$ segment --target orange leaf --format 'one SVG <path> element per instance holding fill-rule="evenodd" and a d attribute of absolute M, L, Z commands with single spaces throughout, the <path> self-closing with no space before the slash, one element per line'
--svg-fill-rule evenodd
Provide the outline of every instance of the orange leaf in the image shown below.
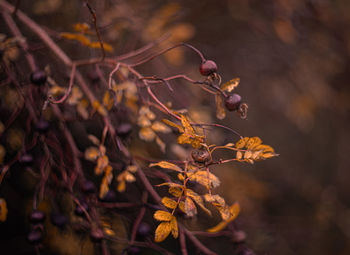
<path fill-rule="evenodd" d="M 170 213 L 166 211 L 158 210 L 154 213 L 153 217 L 155 217 L 153 218 L 159 221 L 170 221 L 172 219 L 173 215 Z"/>
<path fill-rule="evenodd" d="M 161 242 L 165 240 L 172 231 L 172 226 L 170 222 L 163 222 L 159 224 L 155 231 L 155 242 Z"/>

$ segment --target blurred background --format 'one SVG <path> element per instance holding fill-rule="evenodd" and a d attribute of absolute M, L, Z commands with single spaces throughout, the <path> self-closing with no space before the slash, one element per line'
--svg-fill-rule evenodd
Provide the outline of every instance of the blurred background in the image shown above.
<path fill-rule="evenodd" d="M 167 35 L 167 39 L 162 42 L 162 47 L 184 41 L 193 45 L 202 51 L 206 58 L 216 61 L 223 82 L 238 77 L 242 80 L 236 91 L 249 106 L 247 120 L 242 120 L 234 113 L 228 113 L 226 119 L 222 121 L 215 119 L 215 99 L 208 94 L 185 82 L 174 81 L 175 94 L 160 87 L 157 92 L 163 100 L 171 100 L 176 108 L 189 108 L 191 118 L 206 122 L 214 122 L 227 125 L 245 136 L 259 136 L 263 142 L 272 146 L 280 156 L 253 165 L 232 163 L 215 167 L 214 172 L 223 181 L 219 190 L 230 204 L 237 200 L 241 205 L 242 211 L 236 222 L 237 227 L 246 233 L 248 246 L 258 254 L 315 254 L 319 255 L 336 254 L 343 255 L 350 254 L 350 171 L 349 165 L 350 124 L 349 112 L 350 104 L 350 0 L 276 0 L 170 1 L 89 1 L 96 9 L 103 39 L 114 47 L 112 55 L 119 55 Z M 83 6 L 83 1 L 38 0 L 34 1 L 22 1 L 20 8 L 45 27 L 75 58 L 99 56 L 99 51 L 82 49 L 74 43 L 60 42 L 58 32 L 73 32 L 73 23 L 84 22 L 91 23 L 91 15 Z M 200 60 L 192 51 L 180 48 L 150 62 L 138 69 L 145 75 L 156 75 L 162 77 L 183 73 L 195 79 L 201 79 L 198 71 Z M 214 129 L 210 137 L 216 144 L 237 141 L 232 134 Z M 33 47 L 37 47 L 37 55 L 45 53 L 36 37 L 29 42 Z M 153 155 L 162 157 L 155 147 Z M 174 157 L 169 147 L 167 157 Z M 158 50 L 152 48 L 146 55 Z"/>

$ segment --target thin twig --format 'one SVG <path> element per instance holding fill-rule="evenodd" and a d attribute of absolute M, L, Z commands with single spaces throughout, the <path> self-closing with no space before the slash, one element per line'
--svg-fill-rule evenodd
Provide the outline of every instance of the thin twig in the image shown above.
<path fill-rule="evenodd" d="M 53 100 L 51 95 L 48 99 L 50 103 L 57 104 L 63 103 L 67 98 L 70 94 L 74 83 L 74 79 L 76 70 L 76 65 L 74 64 L 73 63 L 71 71 L 69 84 L 68 88 L 63 96 L 58 100 Z"/>

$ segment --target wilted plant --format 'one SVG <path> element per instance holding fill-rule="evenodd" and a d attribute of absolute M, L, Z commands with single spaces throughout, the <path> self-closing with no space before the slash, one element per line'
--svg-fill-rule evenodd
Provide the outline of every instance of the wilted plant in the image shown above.
<path fill-rule="evenodd" d="M 186 238 L 205 254 L 216 254 L 197 239 L 196 235 L 214 236 L 223 233 L 232 238 L 234 231 L 224 231 L 238 215 L 240 210 L 239 202 L 228 204 L 214 189 L 220 185 L 220 179 L 211 172 L 212 166 L 236 161 L 249 163 L 277 156 L 272 147 L 264 144 L 259 137 L 243 137 L 231 128 L 215 123 L 199 123 L 192 121 L 187 112 L 173 109 L 170 104 L 162 102 L 154 92 L 158 83 L 162 84 L 175 93 L 172 80 L 181 79 L 199 87 L 211 95 L 217 106 L 216 115 L 219 120 L 225 118 L 227 110 L 236 112 L 244 120 L 247 116 L 248 105 L 241 101 L 241 96 L 233 92 L 240 82 L 235 78 L 223 84 L 214 60 L 207 60 L 198 49 L 188 43 L 181 43 L 159 50 L 151 56 L 144 55 L 151 48 L 157 47 L 155 43 L 120 56 L 107 57 L 105 52 L 112 52 L 114 47 L 102 40 L 97 24 L 97 19 L 94 9 L 86 2 L 94 23 L 93 29 L 87 24 L 76 24 L 74 33 L 66 32 L 59 35 L 65 40 L 74 40 L 84 46 L 101 50 L 101 57 L 73 61 L 50 37 L 45 30 L 23 13 L 4 1 L 0 1 L 0 7 L 5 21 L 14 37 L 2 41 L 2 71 L 5 75 L 1 85 L 16 93 L 19 102 L 12 107 L 10 117 L 1 122 L 1 133 L 9 136 L 12 122 L 23 119 L 23 113 L 27 119 L 25 127 L 21 133 L 20 148 L 4 156 L 8 149 L 0 145 L 1 174 L 0 182 L 5 181 L 6 175 L 14 164 L 19 163 L 26 167 L 30 166 L 31 171 L 38 180 L 33 198 L 33 211 L 30 218 L 32 229 L 27 239 L 38 248 L 43 238 L 46 214 L 37 207 L 60 189 L 75 204 L 74 213 L 78 219 L 53 210 L 50 218 L 53 225 L 63 229 L 73 220 L 89 235 L 92 242 L 102 246 L 102 254 L 109 254 L 107 240 L 127 244 L 126 252 L 132 253 L 139 247 L 147 247 L 166 253 L 165 249 L 156 244 L 163 241 L 171 234 L 174 239 L 179 237 L 182 253 L 187 255 Z M 142 75 L 136 68 L 178 47 L 184 47 L 196 53 L 200 57 L 199 72 L 205 77 L 201 80 L 195 80 L 184 74 L 163 77 Z M 48 69 L 42 70 L 37 67 L 36 60 L 11 13 L 15 12 L 20 21 L 50 49 L 65 68 L 70 70 L 68 87 L 58 85 Z M 177 144 L 191 148 L 183 160 L 160 159 L 156 161 L 135 153 L 128 148 L 128 135 L 137 128 L 140 139 L 150 143 L 155 141 L 162 152 L 166 152 L 167 141 L 161 139 L 161 134 L 177 135 Z M 118 236 L 103 215 L 107 209 L 117 214 L 127 207 L 138 213 L 127 239 Z M 214 227 L 198 232 L 191 232 L 180 222 L 197 216 L 199 209 L 212 216 L 214 207 L 218 212 L 222 220 Z M 68 123 L 90 121 L 97 122 L 100 135 L 88 134 L 82 147 Z M 237 139 L 225 145 L 209 144 L 207 137 L 208 127 L 223 128 L 237 135 Z M 31 70 L 30 78 L 25 80 L 20 76 L 9 51 L 10 47 L 22 49 Z M 136 240 L 138 235 L 148 236 L 149 227 L 142 222 L 146 211 L 152 212 L 154 220 L 160 222 L 155 231 L 153 240 Z M 87 77 L 78 69 L 88 66 L 94 68 L 97 74 L 92 81 L 101 80 L 105 88 L 95 87 L 86 82 Z M 139 183 L 144 184 L 138 194 L 133 194 L 126 203 L 118 200 L 118 195 Z M 5 222 L 7 212 L 6 201 L 2 198 L 0 202 L 0 220 Z M 231 157 L 225 159 L 215 156 L 217 150 L 229 150 Z M 94 165 L 94 177 L 87 178 L 91 171 L 85 167 L 90 160 Z M 160 195 L 159 187 L 167 187 L 168 195 Z M 55 115 L 49 120 L 44 116 L 47 111 Z M 56 195 L 52 200 L 60 201 L 60 197 Z M 146 94 L 153 100 L 146 100 Z M 78 116 L 70 118 L 76 112 Z M 136 55 L 139 60 L 132 60 Z M 25 113 L 20 112 L 26 107 Z"/>

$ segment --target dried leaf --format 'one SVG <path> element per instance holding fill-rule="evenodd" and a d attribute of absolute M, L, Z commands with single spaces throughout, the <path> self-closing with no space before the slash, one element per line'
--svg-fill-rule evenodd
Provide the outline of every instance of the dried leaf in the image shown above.
<path fill-rule="evenodd" d="M 241 151 L 237 151 L 236 155 L 236 159 L 241 160 L 243 156 L 242 152 Z"/>
<path fill-rule="evenodd" d="M 162 119 L 163 122 L 168 125 L 173 127 L 177 128 L 179 132 L 183 133 L 184 131 L 184 130 L 182 126 L 175 123 L 166 119 Z"/>
<path fill-rule="evenodd" d="M 237 149 L 241 149 L 245 147 L 247 142 L 249 139 L 249 137 L 246 137 L 242 138 L 237 142 L 235 146 Z"/>
<path fill-rule="evenodd" d="M 107 193 L 108 193 L 109 189 L 109 187 L 107 179 L 104 177 L 101 183 L 100 188 L 99 196 L 100 198 L 104 198 Z"/>
<path fill-rule="evenodd" d="M 103 98 L 103 102 L 104 106 L 108 109 L 106 110 L 111 110 L 114 105 L 114 97 L 111 96 L 109 91 L 106 91 Z"/>
<path fill-rule="evenodd" d="M 154 213 L 153 217 L 155 217 L 153 218 L 159 221 L 170 221 L 172 219 L 173 215 L 170 213 L 166 211 L 158 210 Z"/>
<path fill-rule="evenodd" d="M 151 167 L 158 166 L 162 168 L 174 170 L 179 172 L 183 172 L 183 170 L 181 168 L 174 164 L 166 161 L 161 161 L 157 163 L 153 163 L 148 166 Z"/>
<path fill-rule="evenodd" d="M 218 93 L 215 95 L 216 109 L 216 117 L 221 120 L 225 118 L 226 116 L 226 111 L 224 107 L 222 97 L 220 93 Z"/>
<path fill-rule="evenodd" d="M 220 213 L 223 220 L 225 220 L 229 219 L 231 215 L 230 212 L 230 208 L 226 205 L 225 201 L 221 196 L 217 195 L 215 195 L 205 194 L 204 197 L 205 200 L 215 206 Z"/>
<path fill-rule="evenodd" d="M 172 230 L 172 226 L 170 222 L 163 222 L 159 224 L 155 231 L 155 242 L 161 242 L 165 240 L 168 236 Z"/>
<path fill-rule="evenodd" d="M 222 85 L 221 88 L 224 91 L 230 92 L 232 91 L 239 85 L 240 79 L 241 78 L 234 78 L 227 82 Z"/>
<path fill-rule="evenodd" d="M 206 187 L 207 189 L 212 188 L 218 187 L 220 185 L 220 181 L 216 176 L 209 172 L 209 173 L 206 171 L 197 171 L 192 174 L 189 173 L 188 176 L 190 180 L 198 183 Z"/>
<path fill-rule="evenodd" d="M 247 142 L 246 146 L 248 150 L 254 150 L 255 147 L 262 144 L 262 140 L 258 137 L 251 137 Z"/>
<path fill-rule="evenodd" d="M 209 215 L 211 216 L 211 214 L 210 210 L 209 210 L 204 206 L 203 199 L 196 193 L 190 189 L 186 189 L 186 195 L 192 198 L 197 204 L 198 205 Z"/>
<path fill-rule="evenodd" d="M 177 202 L 172 199 L 168 197 L 163 197 L 161 202 L 165 205 L 164 206 L 168 207 L 166 208 L 175 209 L 177 206 Z"/>
<path fill-rule="evenodd" d="M 7 207 L 6 201 L 2 198 L 0 198 L 0 222 L 2 222 L 6 221 L 7 217 L 8 210 Z"/>
<path fill-rule="evenodd" d="M 102 156 L 97 159 L 97 164 L 95 168 L 95 173 L 96 175 L 100 175 L 104 170 L 107 165 L 108 165 L 109 161 L 108 157 L 105 155 Z"/>
<path fill-rule="evenodd" d="M 90 147 L 85 150 L 85 159 L 92 161 L 95 161 L 100 154 L 99 150 L 97 149 L 99 148 L 94 147 Z"/>
<path fill-rule="evenodd" d="M 177 221 L 175 217 L 173 217 L 170 222 L 172 236 L 176 239 L 178 236 L 178 226 Z"/>
<path fill-rule="evenodd" d="M 235 220 L 238 215 L 240 211 L 240 207 L 238 203 L 235 203 L 231 206 L 230 206 L 229 210 L 231 214 L 231 217 L 228 219 L 221 222 L 217 225 L 216 226 L 211 228 L 206 231 L 208 232 L 215 233 L 220 231 L 224 229 L 228 224 L 234 220 Z"/>
<path fill-rule="evenodd" d="M 169 127 L 162 123 L 158 121 L 155 121 L 152 125 L 152 129 L 157 132 L 166 133 L 170 133 L 171 131 L 171 129 Z"/>
<path fill-rule="evenodd" d="M 168 192 L 175 197 L 180 197 L 183 193 L 183 189 L 181 185 L 177 186 L 170 186 Z"/>
<path fill-rule="evenodd" d="M 156 136 L 155 132 L 149 127 L 143 127 L 139 132 L 139 137 L 143 140 L 149 142 L 154 140 Z"/>
<path fill-rule="evenodd" d="M 187 216 L 192 217 L 197 214 L 197 209 L 194 203 L 191 198 L 187 197 L 185 198 L 185 202 L 184 206 L 185 212 Z"/>

